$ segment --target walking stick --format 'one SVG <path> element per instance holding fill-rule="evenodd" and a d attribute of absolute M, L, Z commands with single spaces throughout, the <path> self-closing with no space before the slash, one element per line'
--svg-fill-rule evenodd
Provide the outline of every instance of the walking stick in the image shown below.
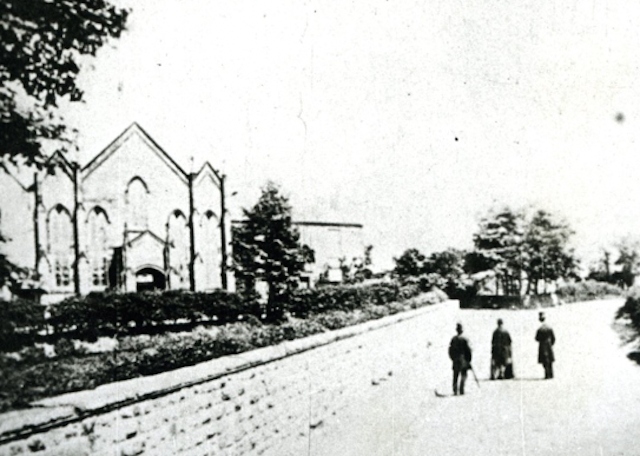
<path fill-rule="evenodd" d="M 480 384 L 477 376 L 474 369 L 473 369 L 472 365 L 469 365 L 470 369 L 477 384 L 480 389 Z"/>

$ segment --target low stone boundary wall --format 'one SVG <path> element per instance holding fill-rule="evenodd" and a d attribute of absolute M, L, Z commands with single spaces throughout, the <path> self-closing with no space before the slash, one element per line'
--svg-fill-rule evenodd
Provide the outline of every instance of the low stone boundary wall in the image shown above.
<path fill-rule="evenodd" d="M 322 424 L 354 400 L 362 391 L 388 379 L 402 359 L 417 356 L 425 350 L 424 337 L 441 325 L 450 325 L 458 306 L 457 300 L 405 312 L 351 327 L 215 360 L 157 375 L 104 385 L 93 390 L 72 393 L 39 401 L 34 408 L 0 415 L 0 455 L 36 454 L 41 455 L 262 455 L 305 455 L 315 432 L 322 432 Z"/>

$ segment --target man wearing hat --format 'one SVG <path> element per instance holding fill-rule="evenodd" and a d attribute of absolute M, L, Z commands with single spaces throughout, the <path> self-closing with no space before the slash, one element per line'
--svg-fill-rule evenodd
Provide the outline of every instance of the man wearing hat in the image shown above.
<path fill-rule="evenodd" d="M 541 322 L 541 326 L 537 331 L 535 339 L 539 342 L 538 358 L 538 362 L 543 365 L 545 372 L 545 379 L 549 379 L 553 378 L 553 362 L 555 361 L 553 349 L 553 345 L 555 344 L 555 336 L 552 328 L 545 323 L 545 316 L 544 312 L 539 312 L 539 321 Z"/>
<path fill-rule="evenodd" d="M 454 395 L 464 395 L 464 391 L 467 374 L 467 371 L 470 367 L 472 358 L 472 354 L 470 346 L 466 337 L 462 335 L 463 331 L 462 324 L 457 323 L 456 328 L 457 335 L 452 338 L 449 347 L 449 356 L 453 364 L 453 391 Z"/>
<path fill-rule="evenodd" d="M 503 327 L 503 320 L 498 318 L 497 323 L 498 327 L 494 331 L 492 337 L 492 346 L 491 379 L 498 379 L 513 378 L 512 368 L 507 373 L 507 368 L 512 362 L 511 358 L 512 354 L 511 346 L 512 342 L 509 332 Z"/>

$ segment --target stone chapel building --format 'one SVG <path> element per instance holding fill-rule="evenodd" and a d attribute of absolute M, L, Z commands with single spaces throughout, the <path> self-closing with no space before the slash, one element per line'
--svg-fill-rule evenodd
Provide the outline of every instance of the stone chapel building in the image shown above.
<path fill-rule="evenodd" d="M 83 166 L 70 162 L 61 153 L 50 157 L 57 166 L 54 175 L 39 170 L 27 176 L 12 169 L 0 173 L 0 186 L 3 194 L 0 200 L 0 232 L 9 239 L 3 248 L 10 260 L 22 267 L 37 271 L 34 283 L 45 292 L 42 302 L 54 302 L 71 294 L 112 289 L 121 291 L 166 290 L 180 289 L 198 291 L 228 288 L 227 253 L 228 228 L 225 223 L 224 176 L 207 162 L 198 172 L 189 173 L 182 168 L 135 122 L 101 152 Z"/>

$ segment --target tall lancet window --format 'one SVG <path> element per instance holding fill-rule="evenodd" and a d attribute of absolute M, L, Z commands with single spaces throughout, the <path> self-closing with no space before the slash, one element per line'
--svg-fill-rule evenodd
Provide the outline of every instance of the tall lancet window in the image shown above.
<path fill-rule="evenodd" d="M 202 260 L 204 272 L 204 287 L 208 289 L 220 287 L 220 266 L 221 262 L 219 228 L 219 219 L 212 211 L 208 211 L 201 217 L 201 238 L 198 250 Z"/>
<path fill-rule="evenodd" d="M 189 232 L 186 218 L 180 210 L 176 210 L 169 216 L 168 227 L 169 249 L 169 263 L 171 272 L 170 279 L 170 285 L 172 289 L 176 289 L 187 288 L 189 284 Z"/>
<path fill-rule="evenodd" d="M 129 183 L 126 190 L 127 218 L 127 228 L 130 230 L 146 230 L 148 226 L 148 197 L 149 193 L 148 188 L 144 181 L 138 177 L 134 177 Z"/>
<path fill-rule="evenodd" d="M 108 283 L 109 250 L 108 243 L 108 218 L 106 213 L 101 207 L 96 207 L 90 213 L 88 219 L 88 236 L 87 255 L 90 264 L 92 281 L 92 286 L 99 289 L 104 289 Z"/>
<path fill-rule="evenodd" d="M 56 287 L 63 290 L 71 288 L 72 282 L 72 269 L 74 249 L 73 227 L 70 213 L 64 206 L 59 204 L 50 211 L 48 219 L 48 230 L 49 240 L 48 244 L 49 256 L 54 274 Z"/>

